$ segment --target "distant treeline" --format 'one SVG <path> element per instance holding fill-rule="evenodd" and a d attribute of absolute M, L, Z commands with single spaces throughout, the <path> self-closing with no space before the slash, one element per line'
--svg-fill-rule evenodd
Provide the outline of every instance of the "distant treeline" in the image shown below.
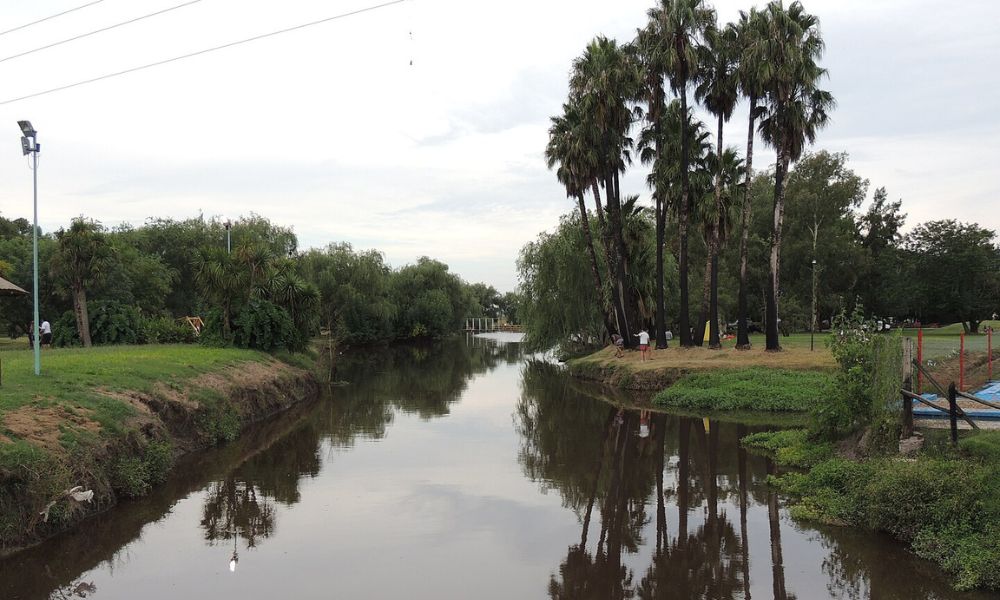
<path fill-rule="evenodd" d="M 349 244 L 332 244 L 321 250 L 300 251 L 294 232 L 255 214 L 230 224 L 231 250 L 227 250 L 227 227 L 220 219 L 151 219 L 143 225 L 108 228 L 84 217 L 39 238 L 40 288 L 40 317 L 53 323 L 54 345 L 172 342 L 194 341 L 194 330 L 179 318 L 198 315 L 206 321 L 202 341 L 266 349 L 301 349 L 311 337 L 328 328 L 343 343 L 369 343 L 445 335 L 458 329 L 467 316 L 516 317 L 512 294 L 501 295 L 491 285 L 467 283 L 440 262 L 426 257 L 399 269 L 391 269 L 378 251 L 354 251 Z M 0 218 L 0 275 L 30 291 L 32 278 L 32 230 L 29 220 Z M 27 334 L 32 321 L 30 296 L 0 299 L 0 318 L 11 338 Z"/>

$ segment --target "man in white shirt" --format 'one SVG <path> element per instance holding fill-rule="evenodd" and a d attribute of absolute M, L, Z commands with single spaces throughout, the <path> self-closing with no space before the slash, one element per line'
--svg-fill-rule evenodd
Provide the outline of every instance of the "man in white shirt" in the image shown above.
<path fill-rule="evenodd" d="M 645 329 L 641 329 L 639 333 L 633 335 L 639 338 L 639 346 L 641 354 L 641 359 L 643 362 L 646 360 L 649 349 L 649 334 Z"/>
<path fill-rule="evenodd" d="M 40 326 L 40 338 L 42 346 L 47 345 L 51 348 L 52 340 L 52 335 L 51 326 L 48 321 L 43 319 Z"/>

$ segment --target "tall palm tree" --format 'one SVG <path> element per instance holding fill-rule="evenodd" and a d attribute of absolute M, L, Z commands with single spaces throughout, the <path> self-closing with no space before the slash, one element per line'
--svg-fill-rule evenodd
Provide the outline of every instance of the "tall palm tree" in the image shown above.
<path fill-rule="evenodd" d="M 590 224 L 584 199 L 584 195 L 593 178 L 594 150 L 585 136 L 584 126 L 577 103 L 570 102 L 563 105 L 563 114 L 552 118 L 549 133 L 549 141 L 545 153 L 546 162 L 549 169 L 557 168 L 556 172 L 557 178 L 565 187 L 567 196 L 577 200 L 585 242 L 587 247 L 596 295 L 601 304 L 599 308 L 608 338 L 616 331 L 611 323 L 605 299 L 605 291 L 591 234 Z"/>
<path fill-rule="evenodd" d="M 688 114 L 687 88 L 697 73 L 698 65 L 697 50 L 706 29 L 715 22 L 715 12 L 700 0 L 660 0 L 660 4 L 651 11 L 651 17 L 660 21 L 659 27 L 664 37 L 664 59 L 672 90 L 679 96 L 681 113 Z M 692 199 L 687 160 L 689 140 L 685 126 L 680 126 L 682 195 L 678 213 L 680 296 L 679 325 L 681 346 L 690 346 L 692 342 L 690 331 L 688 284 L 688 240 L 690 213 Z"/>
<path fill-rule="evenodd" d="M 791 163 L 800 157 L 806 145 L 814 141 L 817 133 L 828 122 L 828 112 L 835 105 L 831 93 L 817 88 L 817 83 L 827 72 L 816 64 L 824 49 L 818 18 L 805 12 L 800 2 L 792 2 L 786 10 L 781 0 L 774 0 L 764 9 L 763 42 L 753 52 L 753 59 L 761 60 L 764 85 L 766 91 L 767 113 L 760 126 L 763 141 L 776 149 L 774 203 L 768 285 L 766 300 L 766 350 L 780 351 L 778 328 L 778 305 L 781 235 L 783 220 L 785 192 L 785 179 Z"/>
<path fill-rule="evenodd" d="M 704 170 L 699 174 L 701 190 L 718 185 L 719 194 L 701 204 L 700 219 L 704 226 L 706 237 L 705 241 L 709 251 L 706 257 L 705 275 L 703 287 L 702 304 L 699 322 L 695 330 L 698 337 L 695 341 L 703 340 L 705 323 L 709 322 L 709 337 L 710 347 L 717 348 L 722 347 L 719 341 L 718 292 L 719 253 L 729 236 L 734 205 L 738 191 L 742 186 L 739 180 L 743 163 L 734 149 L 726 148 L 720 156 L 710 149 L 703 160 Z"/>
<path fill-rule="evenodd" d="M 738 99 L 737 58 L 737 30 L 732 24 L 722 28 L 712 27 L 706 30 L 705 43 L 699 50 L 699 79 L 694 95 L 717 120 L 715 157 L 723 157 L 723 126 L 731 117 Z M 709 316 L 710 325 L 709 348 L 721 348 L 718 324 L 718 285 L 719 219 L 723 213 L 722 204 L 723 169 L 724 161 L 716 160 L 714 189 L 715 213 L 718 217 L 712 221 L 712 229 L 709 237 L 710 285 Z M 704 319 L 699 319 L 700 326 Z"/>
<path fill-rule="evenodd" d="M 104 278 L 104 274 L 113 251 L 104 235 L 102 226 L 97 222 L 79 217 L 73 219 L 69 229 L 56 231 L 57 246 L 50 263 L 50 270 L 53 277 L 71 296 L 77 328 L 83 347 L 92 346 L 87 305 L 87 288 Z"/>
<path fill-rule="evenodd" d="M 587 139 L 592 140 L 595 153 L 596 179 L 605 191 L 608 216 L 607 228 L 603 233 L 606 247 L 609 251 L 614 278 L 612 289 L 615 305 L 622 307 L 618 319 L 619 332 L 625 340 L 626 345 L 634 345 L 631 331 L 638 331 L 638 310 L 634 292 L 628 285 L 629 259 L 624 237 L 621 209 L 620 175 L 631 162 L 632 141 L 629 134 L 636 112 L 633 102 L 639 83 L 639 72 L 636 64 L 617 42 L 598 35 L 587 47 L 583 55 L 574 61 L 570 82 L 571 92 L 581 111 Z"/>
<path fill-rule="evenodd" d="M 195 281 L 202 296 L 221 310 L 223 336 L 226 341 L 231 341 L 233 311 L 239 302 L 247 293 L 250 276 L 248 271 L 237 264 L 233 255 L 220 248 L 206 247 L 197 252 L 193 261 L 193 269 Z"/>
<path fill-rule="evenodd" d="M 738 320 L 736 348 L 742 350 L 751 349 L 751 343 L 749 338 L 747 296 L 748 248 L 752 214 L 751 197 L 751 189 L 753 150 L 756 120 L 763 115 L 764 108 L 758 104 L 765 94 L 763 86 L 763 71 L 766 67 L 758 47 L 764 43 L 763 20 L 761 13 L 754 8 L 748 13 L 741 10 L 739 20 L 735 27 L 737 31 L 739 51 L 737 74 L 739 82 L 740 93 L 748 98 L 749 110 L 747 144 L 745 164 L 745 176 L 741 214 L 741 227 L 739 253 L 739 284 L 737 316 Z"/>

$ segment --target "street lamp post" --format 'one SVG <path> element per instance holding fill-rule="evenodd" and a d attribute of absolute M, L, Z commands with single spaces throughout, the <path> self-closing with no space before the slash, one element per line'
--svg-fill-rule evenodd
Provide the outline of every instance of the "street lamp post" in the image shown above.
<path fill-rule="evenodd" d="M 811 321 L 810 344 L 810 350 L 814 351 L 814 336 L 816 325 L 816 292 L 817 288 L 816 271 L 816 266 L 817 262 L 815 258 L 812 261 L 812 298 Z"/>
<path fill-rule="evenodd" d="M 33 322 L 32 329 L 34 357 L 34 372 L 36 376 L 40 375 L 40 345 L 41 347 L 39 312 L 39 270 L 38 247 L 38 215 L 37 192 L 37 159 L 40 147 L 37 141 L 37 133 L 29 121 L 17 121 L 23 135 L 21 139 L 23 155 L 32 154 L 33 184 L 33 289 Z"/>
<path fill-rule="evenodd" d="M 231 221 L 227 219 L 227 220 L 224 224 L 227 234 L 227 253 L 231 253 L 231 229 L 232 225 Z"/>

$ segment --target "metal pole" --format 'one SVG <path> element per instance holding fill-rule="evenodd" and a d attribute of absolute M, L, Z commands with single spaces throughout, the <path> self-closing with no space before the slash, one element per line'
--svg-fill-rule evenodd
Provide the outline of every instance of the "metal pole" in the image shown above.
<path fill-rule="evenodd" d="M 922 365 L 923 331 L 922 333 L 922 326 L 918 331 L 917 361 L 918 364 Z M 922 394 L 922 371 L 918 370 L 917 377 L 917 395 Z"/>
<path fill-rule="evenodd" d="M 814 352 L 814 336 L 816 325 L 816 290 L 817 286 L 816 275 L 816 261 L 814 257 L 812 261 L 812 297 L 811 320 L 810 343 L 810 350 Z"/>
<path fill-rule="evenodd" d="M 960 334 L 960 348 L 959 365 L 960 369 L 959 378 L 959 384 L 958 388 L 961 392 L 965 390 L 964 381 L 964 366 L 965 344 L 965 336 L 964 332 Z"/>
<path fill-rule="evenodd" d="M 957 415 L 957 395 L 954 381 L 949 386 L 948 393 L 949 411 L 952 446 L 957 446 L 958 440 Z"/>
<path fill-rule="evenodd" d="M 227 226 L 227 253 L 231 253 L 231 228 Z"/>
<path fill-rule="evenodd" d="M 33 141 L 34 146 L 32 150 L 33 160 L 33 206 L 34 216 L 33 239 L 33 310 L 34 320 L 33 324 L 34 354 L 34 372 L 36 376 L 40 375 L 40 349 L 41 341 L 40 337 L 39 304 L 39 269 L 38 246 L 38 213 L 37 190 L 37 158 L 38 154 L 37 137 Z"/>
<path fill-rule="evenodd" d="M 992 362 L 993 364 L 992 355 L 992 326 L 990 326 L 987 331 L 988 360 L 988 372 L 987 383 L 992 382 Z"/>

